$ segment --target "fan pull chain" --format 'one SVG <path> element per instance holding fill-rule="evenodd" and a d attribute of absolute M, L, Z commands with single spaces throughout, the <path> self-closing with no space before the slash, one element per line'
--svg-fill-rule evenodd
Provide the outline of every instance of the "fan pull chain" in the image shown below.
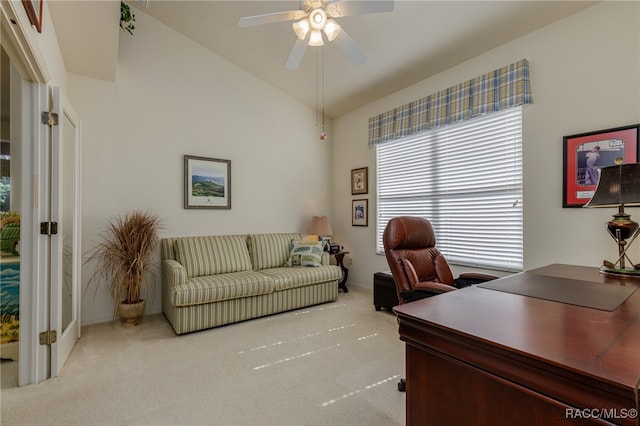
<path fill-rule="evenodd" d="M 315 106 L 314 104 L 315 110 L 315 124 L 317 128 L 320 123 L 319 108 L 319 85 L 320 87 L 319 78 L 320 73 L 319 68 L 320 67 L 319 62 L 319 54 L 318 49 L 314 49 L 315 53 Z"/>
<path fill-rule="evenodd" d="M 321 115 L 321 127 L 320 140 L 324 140 L 327 138 L 327 134 L 325 130 L 325 54 L 324 47 L 322 47 L 321 76 L 321 102 L 322 106 Z"/>

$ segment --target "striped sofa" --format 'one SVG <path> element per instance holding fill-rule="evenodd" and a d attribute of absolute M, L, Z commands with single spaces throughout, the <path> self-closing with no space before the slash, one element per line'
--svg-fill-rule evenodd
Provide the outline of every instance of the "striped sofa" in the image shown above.
<path fill-rule="evenodd" d="M 293 241 L 301 240 L 301 233 L 276 233 L 271 234 L 235 235 L 169 238 L 161 240 L 162 278 L 162 310 L 177 334 L 181 334 L 214 327 L 316 304 L 336 300 L 338 292 L 337 282 L 341 276 L 341 268 L 329 264 L 328 254 L 323 254 L 321 267 L 286 267 Z"/>

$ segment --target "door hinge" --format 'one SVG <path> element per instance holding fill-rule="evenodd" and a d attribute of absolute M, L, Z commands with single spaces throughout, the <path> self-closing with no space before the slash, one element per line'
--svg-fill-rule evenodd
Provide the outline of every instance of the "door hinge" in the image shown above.
<path fill-rule="evenodd" d="M 50 126 L 50 127 L 58 125 L 58 114 L 53 112 L 43 111 L 41 114 L 41 123 Z"/>
<path fill-rule="evenodd" d="M 49 331 L 45 331 L 40 333 L 39 336 L 39 341 L 40 345 L 50 345 L 56 342 L 57 340 L 57 333 L 54 329 Z"/>
<path fill-rule="evenodd" d="M 56 235 L 58 230 L 58 226 L 57 222 L 41 222 L 40 227 L 40 234 L 43 235 Z"/>

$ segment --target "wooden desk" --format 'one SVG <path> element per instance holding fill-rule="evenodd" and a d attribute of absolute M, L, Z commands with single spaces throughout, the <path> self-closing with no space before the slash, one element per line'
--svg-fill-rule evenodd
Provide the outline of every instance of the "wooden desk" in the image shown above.
<path fill-rule="evenodd" d="M 510 425 L 609 424 L 638 425 L 640 369 L 640 290 L 636 291 L 613 311 L 600 310 L 483 288 L 471 287 L 396 307 L 401 339 L 406 342 L 407 425 Z M 601 275 L 596 268 L 561 265 L 552 265 L 523 273 L 544 279 L 554 277 L 611 285 L 640 288 L 640 281 Z M 601 417 L 607 414 L 614 417 L 604 421 Z M 517 275 L 500 280 L 517 280 Z"/>

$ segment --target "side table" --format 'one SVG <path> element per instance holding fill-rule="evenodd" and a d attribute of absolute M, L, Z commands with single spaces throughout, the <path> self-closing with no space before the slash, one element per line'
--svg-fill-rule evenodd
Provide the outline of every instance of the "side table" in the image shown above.
<path fill-rule="evenodd" d="M 343 274 L 341 278 L 338 283 L 338 288 L 343 290 L 344 294 L 348 292 L 348 288 L 346 286 L 347 279 L 349 270 L 344 265 L 344 256 L 350 252 L 347 251 L 341 251 L 332 255 L 336 258 L 336 263 L 341 269 Z"/>

